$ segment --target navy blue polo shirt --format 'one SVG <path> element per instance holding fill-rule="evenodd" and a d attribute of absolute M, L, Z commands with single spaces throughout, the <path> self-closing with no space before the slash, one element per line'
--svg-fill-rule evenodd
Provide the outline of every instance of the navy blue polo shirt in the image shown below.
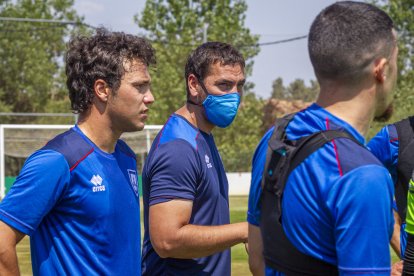
<path fill-rule="evenodd" d="M 149 206 L 177 199 L 189 200 L 193 202 L 193 208 L 189 223 L 197 225 L 218 225 L 229 224 L 228 183 L 223 165 L 212 135 L 204 132 L 193 126 L 182 116 L 173 113 L 154 141 L 144 166 L 143 175 L 143 186 L 144 220 L 145 230 L 142 255 L 142 275 L 230 275 L 230 249 L 207 257 L 192 259 L 186 259 L 160 258 L 153 248 L 150 239 L 148 220 Z"/>
<path fill-rule="evenodd" d="M 367 146 L 371 151 L 384 165 L 389 171 L 392 177 L 392 178 L 395 185 L 397 181 L 397 171 L 398 161 L 399 145 L 398 134 L 395 125 L 391 124 L 386 126 L 379 131 L 370 141 Z M 406 224 L 402 223 L 400 230 L 400 241 L 401 257 L 405 256 L 404 255 L 407 239 L 407 233 L 405 232 L 405 228 Z M 397 206 L 394 200 L 394 209 L 397 210 Z"/>
<path fill-rule="evenodd" d="M 389 275 L 391 262 L 390 257 L 389 242 L 393 229 L 393 219 L 392 208 L 393 186 L 390 175 L 377 158 L 366 149 L 362 148 L 349 139 L 338 138 L 322 147 L 312 154 L 293 170 L 287 180 L 282 205 L 282 219 L 285 233 L 294 246 L 303 253 L 337 266 L 341 275 L 357 274 L 362 275 Z M 364 145 L 364 138 L 348 123 L 336 117 L 315 103 L 306 109 L 297 113 L 286 129 L 288 139 L 295 140 L 321 130 L 346 130 Z M 253 158 L 253 167 L 247 219 L 250 224 L 259 226 L 261 211 L 261 181 L 266 157 L 267 145 L 273 129 L 270 129 L 260 142 Z M 277 273 L 268 267 L 266 271 L 268 275 Z"/>
<path fill-rule="evenodd" d="M 135 154 L 123 141 L 119 140 L 113 153 L 103 152 L 76 127 L 52 139 L 45 147 L 35 152 L 28 158 L 14 184 L 0 205 L 0 220 L 21 232 L 30 236 L 33 275 L 140 275 L 140 258 L 141 250 L 140 227 L 140 212 Z"/>

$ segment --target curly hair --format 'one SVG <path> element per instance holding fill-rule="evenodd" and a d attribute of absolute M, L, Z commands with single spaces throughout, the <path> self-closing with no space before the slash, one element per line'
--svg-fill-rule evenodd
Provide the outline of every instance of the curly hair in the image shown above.
<path fill-rule="evenodd" d="M 66 63 L 67 86 L 69 91 L 69 96 L 71 103 L 71 107 L 74 113 L 81 113 L 89 109 L 94 97 L 94 84 L 97 79 L 103 79 L 113 91 L 117 91 L 120 86 L 121 80 L 125 72 L 124 63 L 135 59 L 139 60 L 148 66 L 156 64 L 155 54 L 155 50 L 147 40 L 143 38 L 121 32 L 111 32 L 103 28 L 98 28 L 95 35 L 91 36 L 79 36 L 72 39 L 68 45 L 68 50 L 65 57 Z"/>

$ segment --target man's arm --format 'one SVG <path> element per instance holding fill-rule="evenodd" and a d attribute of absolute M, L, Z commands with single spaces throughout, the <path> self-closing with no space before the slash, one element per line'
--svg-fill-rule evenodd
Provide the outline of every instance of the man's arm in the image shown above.
<path fill-rule="evenodd" d="M 20 275 L 19 270 L 16 251 L 16 246 L 19 241 L 26 235 L 16 230 L 4 223 L 4 222 L 0 221 L 0 275 Z"/>
<path fill-rule="evenodd" d="M 249 266 L 250 270 L 254 276 L 264 276 L 265 272 L 265 265 L 263 255 L 263 248 L 261 232 L 259 227 L 249 223 L 248 231 L 249 231 L 248 235 L 249 243 Z"/>
<path fill-rule="evenodd" d="M 172 200 L 170 201 L 161 203 L 150 206 L 149 211 L 149 226 L 152 245 L 159 256 L 163 258 L 181 258 L 185 259 L 194 258 L 205 257 L 224 250 L 239 243 L 247 242 L 247 222 L 215 226 L 189 225 L 193 204 L 191 200 Z"/>
<path fill-rule="evenodd" d="M 401 220 L 397 212 L 395 211 L 393 211 L 394 215 L 394 228 L 392 237 L 390 242 L 391 246 L 396 254 L 401 258 L 401 251 L 400 238 L 401 224 Z"/>

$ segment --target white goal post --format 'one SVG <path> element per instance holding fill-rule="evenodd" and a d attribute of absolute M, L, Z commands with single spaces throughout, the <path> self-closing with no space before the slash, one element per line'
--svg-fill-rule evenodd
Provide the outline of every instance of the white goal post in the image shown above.
<path fill-rule="evenodd" d="M 13 124 L 0 124 L 0 200 L 5 197 L 6 189 L 6 156 L 9 156 L 19 158 L 26 158 L 32 153 L 46 144 L 51 139 L 58 134 L 74 126 L 72 125 L 63 125 Z M 139 156 L 141 156 L 141 164 L 149 151 L 153 140 L 163 125 L 147 125 L 142 132 L 140 131 L 128 133 L 124 133 L 121 137 L 135 152 Z"/>

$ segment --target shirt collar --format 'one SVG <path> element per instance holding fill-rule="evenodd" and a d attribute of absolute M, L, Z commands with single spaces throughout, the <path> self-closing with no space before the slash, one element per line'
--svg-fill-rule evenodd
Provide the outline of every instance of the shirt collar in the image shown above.
<path fill-rule="evenodd" d="M 365 138 L 352 126 L 347 122 L 339 118 L 317 104 L 314 103 L 307 108 L 297 113 L 296 115 L 290 123 L 286 131 L 288 138 L 292 140 L 296 140 L 304 136 L 310 135 L 315 132 L 319 131 L 330 130 L 342 130 L 346 131 L 350 134 L 359 142 L 365 146 Z"/>
<path fill-rule="evenodd" d="M 312 112 L 317 116 L 325 121 L 325 129 L 328 130 L 344 130 L 348 132 L 360 143 L 365 145 L 365 138 L 352 126 L 347 122 L 334 115 L 322 107 L 315 103 L 313 103 L 308 109 Z"/>

